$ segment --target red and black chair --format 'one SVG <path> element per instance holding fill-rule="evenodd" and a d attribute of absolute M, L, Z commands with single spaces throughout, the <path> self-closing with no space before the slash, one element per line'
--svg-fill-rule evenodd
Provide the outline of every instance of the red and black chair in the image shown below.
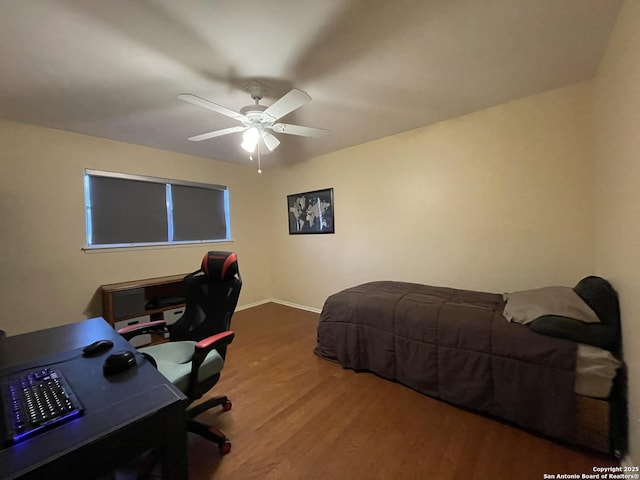
<path fill-rule="evenodd" d="M 227 346 L 233 341 L 234 333 L 230 328 L 231 320 L 237 304 L 242 284 L 236 253 L 211 251 L 204 256 L 200 270 L 186 276 L 184 280 L 184 287 L 186 307 L 183 316 L 171 326 L 159 321 L 133 325 L 118 331 L 127 341 L 137 335 L 152 333 L 168 333 L 168 342 L 152 345 L 138 350 L 155 365 L 158 369 L 187 396 L 191 403 L 200 398 L 218 382 L 226 356 Z M 231 450 L 231 443 L 221 431 L 214 427 L 196 421 L 195 417 L 216 406 L 222 406 L 224 411 L 230 410 L 233 403 L 225 396 L 218 396 L 206 400 L 195 406 L 187 408 L 187 430 L 202 436 L 216 443 L 221 453 L 226 454 Z"/>

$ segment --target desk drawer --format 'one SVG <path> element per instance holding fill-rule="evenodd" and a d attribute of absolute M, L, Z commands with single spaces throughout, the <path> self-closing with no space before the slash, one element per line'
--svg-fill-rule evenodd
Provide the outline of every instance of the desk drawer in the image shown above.
<path fill-rule="evenodd" d="M 114 327 L 116 331 L 120 329 L 125 327 L 142 323 L 149 322 L 150 318 L 149 314 L 144 316 L 142 316 L 120 321 L 115 322 Z M 151 334 L 145 334 L 143 335 L 139 335 L 133 338 L 129 341 L 133 346 L 138 347 L 149 344 L 151 341 Z"/>
<path fill-rule="evenodd" d="M 171 325 L 181 318 L 184 313 L 186 306 L 180 307 L 164 311 L 163 314 L 163 318 L 167 325 Z M 166 338 L 170 337 L 169 336 L 168 332 L 163 336 Z"/>
<path fill-rule="evenodd" d="M 186 307 L 182 307 L 176 308 L 164 311 L 163 314 L 163 318 L 167 325 L 171 325 L 181 318 L 184 313 Z"/>

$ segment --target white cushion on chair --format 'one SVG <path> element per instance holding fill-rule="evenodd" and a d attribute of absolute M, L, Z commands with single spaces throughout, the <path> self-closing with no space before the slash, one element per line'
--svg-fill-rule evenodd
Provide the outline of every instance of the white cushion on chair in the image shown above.
<path fill-rule="evenodd" d="M 182 391 L 185 392 L 187 388 L 191 369 L 191 359 L 194 353 L 196 342 L 190 341 L 182 341 L 178 342 L 169 342 L 142 348 L 138 350 L 151 355 L 157 363 L 158 370 L 170 381 Z M 199 369 L 198 376 L 198 381 L 202 381 L 219 373 L 223 369 L 224 361 L 216 350 L 212 350 L 207 356 Z"/>

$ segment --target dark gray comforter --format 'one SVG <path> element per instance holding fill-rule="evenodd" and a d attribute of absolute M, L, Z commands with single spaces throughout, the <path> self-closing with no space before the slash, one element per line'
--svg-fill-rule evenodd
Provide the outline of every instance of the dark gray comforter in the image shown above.
<path fill-rule="evenodd" d="M 345 368 L 371 371 L 385 378 L 397 381 L 433 397 L 470 409 L 490 414 L 551 436 L 571 442 L 575 440 L 576 418 L 576 397 L 574 391 L 576 351 L 576 343 L 538 334 L 521 325 L 510 323 L 501 315 L 504 305 L 501 295 L 399 282 L 379 281 L 353 287 L 333 295 L 326 300 L 319 320 L 316 353 L 324 358 L 337 361 Z"/>

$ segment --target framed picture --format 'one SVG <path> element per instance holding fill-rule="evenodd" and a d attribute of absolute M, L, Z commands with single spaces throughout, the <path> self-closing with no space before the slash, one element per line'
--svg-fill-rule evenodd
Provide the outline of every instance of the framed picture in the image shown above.
<path fill-rule="evenodd" d="M 334 233 L 334 217 L 333 188 L 326 189 L 288 195 L 287 201 L 289 224 L 289 234 L 317 234 Z"/>

